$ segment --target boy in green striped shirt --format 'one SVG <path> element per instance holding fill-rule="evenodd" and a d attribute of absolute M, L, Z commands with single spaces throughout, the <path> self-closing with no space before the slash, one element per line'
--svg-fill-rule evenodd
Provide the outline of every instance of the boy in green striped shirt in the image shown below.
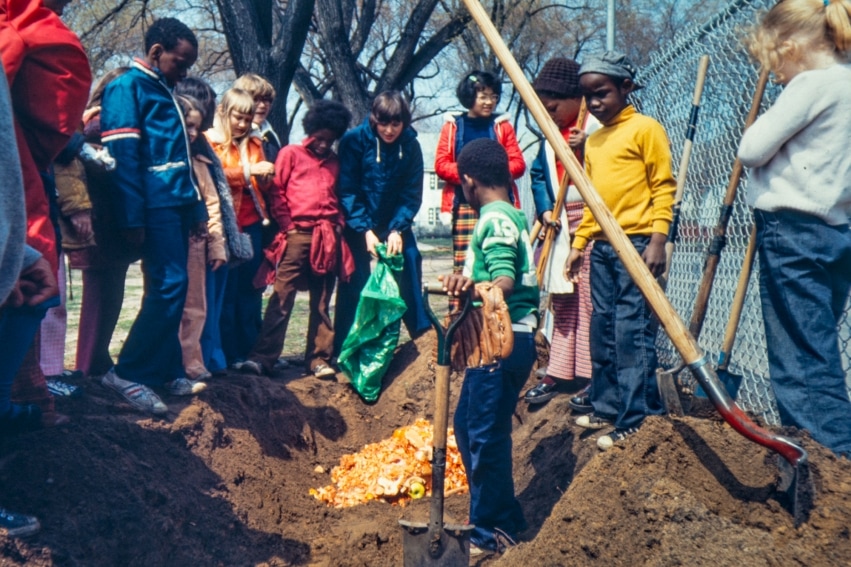
<path fill-rule="evenodd" d="M 534 335 L 538 322 L 539 293 L 525 216 L 512 205 L 509 199 L 511 183 L 507 154 L 500 144 L 490 139 L 479 139 L 466 144 L 456 160 L 465 200 L 480 214 L 468 249 L 463 272 L 443 277 L 444 289 L 451 295 L 457 296 L 468 291 L 474 292 L 473 283 L 490 281 L 501 288 L 510 312 L 514 334 L 514 349 L 509 357 L 493 365 L 467 369 L 454 418 L 455 435 L 465 468 L 470 488 L 470 523 L 476 525 L 471 535 L 471 555 L 487 552 L 503 551 L 527 525 L 515 496 L 512 472 L 511 421 L 519 394 L 529 376 L 536 357 Z"/>

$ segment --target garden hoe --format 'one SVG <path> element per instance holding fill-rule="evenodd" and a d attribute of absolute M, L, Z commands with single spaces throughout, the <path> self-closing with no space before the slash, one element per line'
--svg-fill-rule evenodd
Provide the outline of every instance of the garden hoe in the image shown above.
<path fill-rule="evenodd" d="M 695 376 L 722 417 L 737 431 L 745 437 L 780 454 L 790 466 L 792 472 L 790 484 L 792 511 L 796 525 L 806 520 L 812 503 L 808 456 L 807 452 L 791 440 L 760 427 L 737 406 L 719 380 L 697 342 L 671 305 L 660 286 L 594 187 L 580 164 L 562 137 L 557 127 L 548 114 L 478 0 L 463 0 L 471 15 L 476 22 L 544 134 L 554 149 L 557 158 L 562 162 L 593 215 L 634 281 L 641 291 L 685 363 Z"/>
<path fill-rule="evenodd" d="M 428 295 L 432 293 L 446 295 L 441 285 L 431 287 L 425 284 L 423 291 L 425 309 L 437 335 L 437 360 L 435 390 L 435 410 L 433 428 L 432 487 L 429 522 L 425 524 L 403 520 L 398 520 L 404 530 L 403 545 L 405 567 L 467 567 L 469 563 L 469 538 L 473 525 L 443 524 L 444 503 L 444 486 L 446 463 L 446 447 L 448 423 L 451 347 L 455 331 L 471 309 L 472 302 L 468 295 L 461 313 L 445 330 L 429 305 Z"/>

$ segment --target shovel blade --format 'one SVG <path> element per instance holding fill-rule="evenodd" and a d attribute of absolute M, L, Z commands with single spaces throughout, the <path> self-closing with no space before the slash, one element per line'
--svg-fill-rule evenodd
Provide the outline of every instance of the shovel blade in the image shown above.
<path fill-rule="evenodd" d="M 430 533 L 428 524 L 398 520 L 404 531 L 403 539 L 404 567 L 467 567 L 469 563 L 469 537 L 474 525 L 463 525 L 445 524 L 439 534 Z"/>
<path fill-rule="evenodd" d="M 797 527 L 806 522 L 809 518 L 814 502 L 814 488 L 810 473 L 809 462 L 805 460 L 795 465 L 791 464 L 783 458 L 778 456 L 777 459 L 780 472 L 779 490 L 784 493 L 787 506 L 794 519 L 794 525 Z"/>
<path fill-rule="evenodd" d="M 673 372 L 659 368 L 656 371 L 658 388 L 664 405 L 668 414 L 674 416 L 681 417 L 685 414 L 679 397 L 679 393 L 674 379 Z"/>
<path fill-rule="evenodd" d="M 724 386 L 731 399 L 735 400 L 740 387 L 743 380 L 742 376 L 720 368 L 715 371 L 718 378 Z M 707 396 L 701 385 L 699 383 L 695 391 L 695 396 L 702 398 L 706 398 Z"/>

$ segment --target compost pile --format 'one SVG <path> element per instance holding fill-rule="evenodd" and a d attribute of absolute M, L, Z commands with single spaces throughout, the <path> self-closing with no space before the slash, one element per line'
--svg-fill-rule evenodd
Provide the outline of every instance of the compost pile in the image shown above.
<path fill-rule="evenodd" d="M 411 500 L 432 494 L 432 466 L 433 427 L 427 420 L 418 419 L 413 425 L 396 429 L 390 438 L 366 445 L 359 453 L 343 455 L 340 464 L 331 470 L 331 480 L 336 484 L 316 489 L 310 489 L 310 493 L 319 500 L 340 508 L 362 504 L 376 499 L 392 504 L 405 505 Z M 452 495 L 469 488 L 454 434 L 450 427 L 446 444 L 444 495 Z"/>
<path fill-rule="evenodd" d="M 196 400 L 167 399 L 172 411 L 164 421 L 140 416 L 94 382 L 87 382 L 84 398 L 59 402 L 74 420 L 69 427 L 0 441 L 0 506 L 36 515 L 42 521 L 42 533 L 25 541 L 0 537 L 0 565 L 135 565 L 399 566 L 402 558 L 401 518 L 427 520 L 429 498 L 416 499 L 404 508 L 377 501 L 346 508 L 333 508 L 311 496 L 309 489 L 333 484 L 329 473 L 345 454 L 353 454 L 422 419 L 432 419 L 433 371 L 428 367 L 435 340 L 428 335 L 401 346 L 386 376 L 382 395 L 374 405 L 365 405 L 348 384 L 302 376 L 296 368 L 272 379 L 234 375 L 215 379 Z M 817 503 L 808 522 L 796 528 L 776 489 L 778 470 L 772 456 L 716 419 L 651 419 L 629 445 L 600 455 L 592 435 L 573 426 L 564 395 L 535 411 L 519 405 L 513 435 L 516 491 L 530 526 L 519 545 L 502 556 L 475 560 L 478 565 L 841 565 L 851 556 L 851 465 L 809 441 Z M 446 498 L 447 522 L 465 521 L 469 496 L 463 492 Z M 461 379 L 453 375 L 451 404 L 456 403 Z"/>

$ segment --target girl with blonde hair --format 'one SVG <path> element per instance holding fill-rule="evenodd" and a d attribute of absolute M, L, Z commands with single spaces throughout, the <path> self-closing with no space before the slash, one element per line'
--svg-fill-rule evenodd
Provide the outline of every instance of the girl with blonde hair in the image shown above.
<path fill-rule="evenodd" d="M 851 210 L 851 156 L 846 147 L 851 124 L 851 68 L 846 64 L 851 42 L 851 3 L 847 0 L 784 0 L 766 13 L 748 41 L 752 55 L 785 87 L 773 106 L 745 132 L 737 154 L 745 166 L 752 168 L 747 199 L 754 212 L 760 268 L 760 291 L 767 345 L 770 377 L 782 424 L 809 430 L 815 439 L 838 454 L 851 455 L 851 410 L 838 342 L 838 323 L 851 288 L 851 232 L 848 227 Z"/>

